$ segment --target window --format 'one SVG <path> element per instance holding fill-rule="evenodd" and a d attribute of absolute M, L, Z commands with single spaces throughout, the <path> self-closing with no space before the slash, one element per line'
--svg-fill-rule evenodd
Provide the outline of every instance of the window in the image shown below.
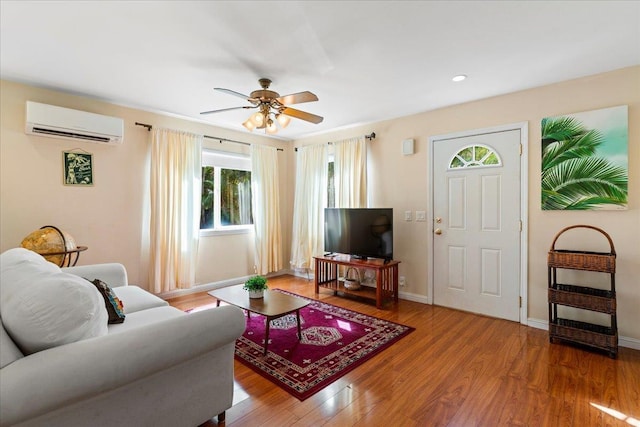
<path fill-rule="evenodd" d="M 204 150 L 202 156 L 202 192 L 200 229 L 218 231 L 246 230 L 253 225 L 251 199 L 251 163 L 249 158 L 244 156 Z"/>
<path fill-rule="evenodd" d="M 335 207 L 335 188 L 334 167 L 334 163 L 333 156 L 330 156 L 328 163 L 328 174 L 327 203 L 327 207 L 331 208 Z"/>
<path fill-rule="evenodd" d="M 491 148 L 485 145 L 479 144 L 475 144 L 464 147 L 454 155 L 449 164 L 449 169 L 465 168 L 472 167 L 494 167 L 501 166 L 501 160 L 498 154 Z"/>

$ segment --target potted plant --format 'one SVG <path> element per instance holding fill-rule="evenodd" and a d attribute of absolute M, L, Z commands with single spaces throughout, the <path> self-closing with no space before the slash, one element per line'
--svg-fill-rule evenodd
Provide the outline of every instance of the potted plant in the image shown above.
<path fill-rule="evenodd" d="M 263 298 L 264 294 L 264 290 L 268 289 L 267 280 L 264 276 L 257 275 L 248 279 L 244 284 L 243 288 L 249 292 L 249 298 Z"/>

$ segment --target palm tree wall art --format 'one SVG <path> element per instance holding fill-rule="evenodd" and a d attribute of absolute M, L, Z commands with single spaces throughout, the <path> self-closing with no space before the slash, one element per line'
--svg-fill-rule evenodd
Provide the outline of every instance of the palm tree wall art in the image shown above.
<path fill-rule="evenodd" d="M 628 180 L 628 106 L 619 106 L 610 108 L 542 119 L 541 128 L 542 167 L 541 172 L 541 210 L 627 210 Z"/>

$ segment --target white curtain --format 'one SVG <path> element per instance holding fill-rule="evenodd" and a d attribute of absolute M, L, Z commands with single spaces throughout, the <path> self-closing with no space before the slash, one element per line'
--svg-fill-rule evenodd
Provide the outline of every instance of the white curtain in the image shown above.
<path fill-rule="evenodd" d="M 195 282 L 195 273 L 199 233 L 199 221 L 201 198 L 201 166 L 202 136 L 173 130 L 153 128 L 151 140 L 150 197 L 150 265 L 149 280 L 152 292 L 161 293 L 181 288 L 190 288 Z"/>
<path fill-rule="evenodd" d="M 335 203 L 336 207 L 345 208 L 359 208 L 367 206 L 367 174 L 366 163 L 367 149 L 365 137 L 361 137 L 335 142 L 334 143 L 334 170 L 335 192 Z"/>
<path fill-rule="evenodd" d="M 324 209 L 327 204 L 328 167 L 327 160 L 327 144 L 298 147 L 297 155 L 295 185 L 292 242 L 291 267 L 295 269 L 314 269 L 313 257 L 323 253 L 324 245 Z"/>
<path fill-rule="evenodd" d="M 277 148 L 253 144 L 251 150 L 252 171 L 251 175 L 252 187 L 252 202 L 255 233 L 255 253 L 256 273 L 263 275 L 283 268 L 280 216 L 279 187 L 279 181 L 277 165 Z"/>

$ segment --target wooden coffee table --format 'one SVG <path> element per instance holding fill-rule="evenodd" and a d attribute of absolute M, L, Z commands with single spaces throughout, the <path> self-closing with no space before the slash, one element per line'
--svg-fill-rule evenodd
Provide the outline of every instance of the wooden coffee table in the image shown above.
<path fill-rule="evenodd" d="M 310 303 L 308 300 L 279 292 L 268 290 L 264 290 L 264 298 L 254 299 L 250 299 L 247 291 L 242 289 L 243 285 L 237 285 L 218 289 L 208 292 L 208 294 L 217 299 L 217 306 L 220 306 L 220 300 L 248 311 L 247 312 L 248 317 L 252 313 L 263 315 L 267 318 L 264 348 L 264 355 L 266 355 L 269 338 L 271 320 L 277 319 L 293 312 L 296 312 L 298 339 L 301 339 L 300 309 L 306 306 Z"/>

